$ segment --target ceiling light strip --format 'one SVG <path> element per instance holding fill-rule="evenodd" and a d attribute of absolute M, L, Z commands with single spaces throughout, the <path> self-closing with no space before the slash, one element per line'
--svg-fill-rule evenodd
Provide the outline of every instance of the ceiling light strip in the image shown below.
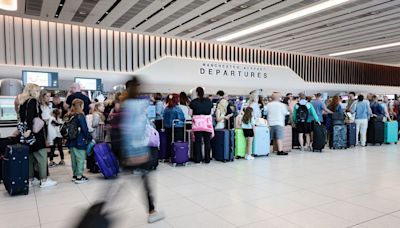
<path fill-rule="evenodd" d="M 65 0 L 61 0 L 59 4 L 56 12 L 54 16 L 56 18 L 58 18 L 61 12 L 61 10 L 62 10 L 65 3 Z"/>
<path fill-rule="evenodd" d="M 356 53 L 363 52 L 380 49 L 388 48 L 398 46 L 400 46 L 400 42 L 395 42 L 397 43 L 393 43 L 381 45 L 369 47 L 352 50 L 341 52 L 339 52 L 330 54 L 328 55 L 333 57 L 336 56 L 346 55 Z"/>
<path fill-rule="evenodd" d="M 108 15 L 109 15 L 109 13 L 122 1 L 120 0 L 116 0 L 110 8 L 103 14 L 101 18 L 97 20 L 96 24 L 100 24 L 101 21 L 105 19 L 104 18 Z"/>
<path fill-rule="evenodd" d="M 232 34 L 225 36 L 217 38 L 217 41 L 229 41 L 253 33 L 281 24 L 309 15 L 314 14 L 323 10 L 337 6 L 351 0 L 329 0 L 324 2 L 296 11 L 284 16 L 256 25 Z"/>

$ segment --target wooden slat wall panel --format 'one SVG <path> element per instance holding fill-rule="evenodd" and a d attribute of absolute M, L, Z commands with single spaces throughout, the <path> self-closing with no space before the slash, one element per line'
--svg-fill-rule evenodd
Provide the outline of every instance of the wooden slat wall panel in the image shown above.
<path fill-rule="evenodd" d="M 73 69 L 82 69 L 112 71 L 134 71 L 164 56 L 181 56 L 196 59 L 196 58 L 243 63 L 265 64 L 289 67 L 306 81 L 315 82 L 357 84 L 381 85 L 400 86 L 400 68 L 338 59 L 272 51 L 254 48 L 241 47 L 233 45 L 217 44 L 199 41 L 184 40 L 173 38 L 102 29 L 86 26 L 82 26 L 17 17 L 0 15 L 0 64 Z"/>
<path fill-rule="evenodd" d="M 49 36 L 49 61 L 50 67 L 57 67 L 57 26 L 56 28 L 57 24 L 54 22 L 49 22 L 49 28 L 48 26 Z"/>
<path fill-rule="evenodd" d="M 32 27 L 31 20 L 29 19 L 23 19 L 23 35 L 24 45 L 23 43 L 24 48 L 23 53 L 24 51 L 24 64 L 28 66 L 29 66 L 33 65 L 32 52 Z M 0 36 L 0 50 L 3 50 L 4 46 L 4 42 L 1 41 L 2 36 Z M 4 63 L 5 62 L 1 59 L 5 57 L 0 52 L 0 63 Z M 4 26 L 1 21 L 1 16 L 0 19 L 0 33 L 1 35 L 1 31 L 4 31 L 4 27 L 3 30 L 1 28 L 2 24 Z M 64 56 L 59 56 L 58 56 L 57 60 L 60 61 L 60 59 L 64 60 Z M 59 30 L 57 24 L 57 42 L 59 39 L 58 32 Z M 58 64 L 59 67 L 64 67 L 66 65 L 64 64 L 61 66 Z M 64 40 L 62 40 L 62 45 L 64 45 Z M 62 27 L 62 32 L 64 32 L 63 28 Z M 64 35 L 62 35 L 62 38 L 64 38 Z M 59 50 L 57 50 L 58 52 L 59 54 Z M 64 55 L 64 52 L 62 52 L 63 54 Z"/>
<path fill-rule="evenodd" d="M 17 17 L 15 18 L 14 19 L 14 30 L 15 34 L 20 34 L 15 36 L 15 64 L 18 65 L 24 65 L 24 49 L 23 51 L 24 46 L 23 31 L 23 27 L 22 18 Z M 55 60 L 57 59 L 55 58 L 54 58 Z"/>

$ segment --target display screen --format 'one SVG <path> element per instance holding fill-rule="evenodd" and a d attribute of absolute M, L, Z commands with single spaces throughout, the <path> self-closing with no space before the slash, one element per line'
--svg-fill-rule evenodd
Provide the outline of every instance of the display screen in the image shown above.
<path fill-rule="evenodd" d="M 348 100 L 350 98 L 346 95 L 342 96 L 341 95 L 342 100 Z"/>
<path fill-rule="evenodd" d="M 28 83 L 32 83 L 37 85 L 41 87 L 52 88 L 58 88 L 58 73 L 52 72 L 46 72 L 28 71 L 22 71 L 22 79 L 24 86 Z"/>
<path fill-rule="evenodd" d="M 89 78 L 77 78 L 79 77 L 75 78 L 75 82 L 80 84 L 82 90 L 100 91 L 102 90 L 101 79 Z"/>

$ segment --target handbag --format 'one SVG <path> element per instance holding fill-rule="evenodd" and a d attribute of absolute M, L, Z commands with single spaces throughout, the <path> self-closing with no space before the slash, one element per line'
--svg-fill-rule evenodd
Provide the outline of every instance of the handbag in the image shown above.
<path fill-rule="evenodd" d="M 35 117 L 33 120 L 33 124 L 32 129 L 33 133 L 37 133 L 43 128 L 45 123 L 44 122 L 40 117 Z M 37 112 L 39 116 L 39 106 L 37 102 L 35 103 L 37 104 L 36 106 Z M 26 112 L 26 117 L 27 115 L 27 109 L 25 110 Z M 30 99 L 28 102 L 29 103 Z"/>
<path fill-rule="evenodd" d="M 150 125 L 149 124 L 146 128 L 146 132 L 148 140 L 148 146 L 151 147 L 157 147 L 157 149 L 160 145 L 160 139 L 158 131 L 153 127 Z"/>

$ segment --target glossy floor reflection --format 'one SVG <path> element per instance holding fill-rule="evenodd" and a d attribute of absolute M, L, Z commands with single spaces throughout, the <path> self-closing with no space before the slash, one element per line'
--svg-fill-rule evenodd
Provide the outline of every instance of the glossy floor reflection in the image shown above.
<path fill-rule="evenodd" d="M 211 162 L 211 164 L 192 164 L 186 167 L 178 167 L 174 168 L 167 164 L 161 164 L 153 176 L 158 207 L 166 213 L 167 219 L 152 225 L 146 225 L 146 213 L 141 198 L 140 181 L 132 175 L 124 175 L 123 179 L 128 179 L 129 183 L 123 186 L 119 196 L 112 199 L 108 209 L 115 221 L 114 226 L 119 228 L 132 227 L 174 227 L 178 228 L 211 227 L 223 228 L 228 227 L 264 228 L 309 227 L 323 228 L 330 227 L 400 227 L 400 151 L 398 145 L 386 145 L 379 147 L 368 147 L 333 151 L 327 150 L 323 153 L 317 153 L 293 151 L 286 157 L 271 156 L 257 158 L 253 161 L 237 160 L 232 163 Z M 93 202 L 105 197 L 105 191 L 110 185 L 119 186 L 122 180 L 105 180 L 99 175 L 87 175 L 91 178 L 88 183 L 77 185 L 71 182 L 71 170 L 69 165 L 50 169 L 52 178 L 60 182 L 58 186 L 46 189 L 32 188 L 28 196 L 9 197 L 1 185 L 0 190 L 0 228 L 30 227 L 55 228 L 72 227 L 83 211 Z"/>

